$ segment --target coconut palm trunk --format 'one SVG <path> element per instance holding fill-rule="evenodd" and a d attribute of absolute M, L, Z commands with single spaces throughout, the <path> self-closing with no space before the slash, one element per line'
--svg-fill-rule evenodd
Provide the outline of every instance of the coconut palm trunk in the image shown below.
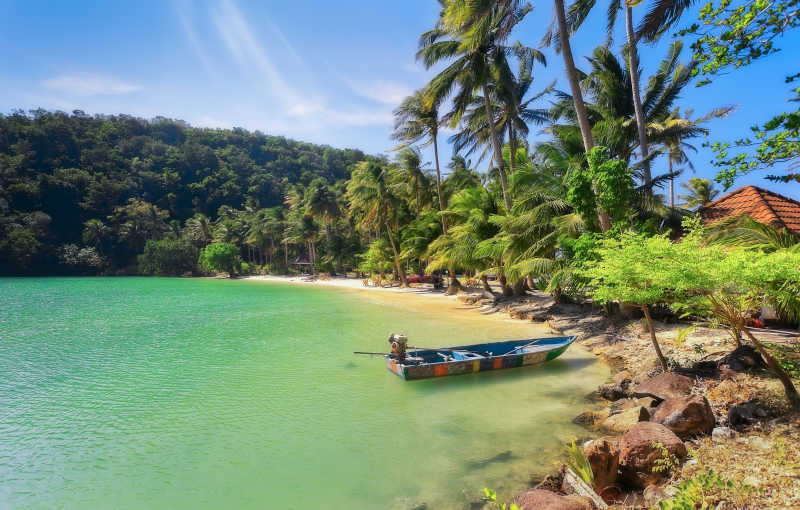
<path fill-rule="evenodd" d="M 561 52 L 565 65 L 568 82 L 569 82 L 576 114 L 584 145 L 585 151 L 588 152 L 593 148 L 594 144 L 590 125 L 578 79 L 570 44 L 569 35 L 566 23 L 565 9 L 563 0 L 554 0 L 554 7 L 556 15 L 560 41 L 561 43 Z"/>
<path fill-rule="evenodd" d="M 638 66 L 638 40 L 633 28 L 632 15 L 632 8 L 626 4 L 625 9 L 625 19 L 628 44 L 628 63 L 634 107 L 641 154 L 643 161 L 643 179 L 645 184 L 650 184 L 652 177 L 650 163 L 647 159 L 649 153 L 647 133 L 647 125 L 641 102 L 640 85 L 640 80 Z"/>
<path fill-rule="evenodd" d="M 567 28 L 564 4 L 563 0 L 554 0 L 554 8 L 556 15 L 561 47 L 561 53 L 565 64 L 566 72 L 573 99 L 573 103 L 585 150 L 587 154 L 594 146 L 591 128 L 577 75 Z M 611 228 L 610 219 L 607 213 L 601 210 L 598 214 L 598 219 L 602 230 L 607 231 Z"/>
<path fill-rule="evenodd" d="M 438 149 L 438 135 L 437 131 L 432 131 L 431 137 L 433 142 L 435 163 L 437 179 L 436 178 L 437 192 L 441 215 L 441 219 L 443 234 L 446 235 L 448 231 L 446 217 L 444 213 L 445 207 L 441 185 L 441 176 Z"/>
<path fill-rule="evenodd" d="M 515 171 L 515 159 L 516 151 L 515 136 L 514 132 L 513 127 L 509 121 L 508 129 L 509 133 L 509 147 L 510 151 L 509 166 L 509 174 L 513 175 Z"/>
<path fill-rule="evenodd" d="M 401 287 L 408 287 L 408 283 L 405 272 L 400 262 L 399 254 L 393 237 L 389 222 L 385 220 L 385 226 L 387 230 L 387 236 L 389 239 L 390 243 L 393 253 L 394 262 L 397 273 L 399 278 L 401 282 Z"/>
<path fill-rule="evenodd" d="M 671 176 L 669 184 L 670 202 L 670 206 L 673 210 L 675 207 L 674 184 L 674 176 Z M 671 156 L 669 158 L 669 171 L 671 175 L 673 172 L 673 162 Z"/>
<path fill-rule="evenodd" d="M 494 110 L 490 98 L 488 88 L 488 83 L 483 83 L 483 92 L 489 130 L 494 152 L 494 158 L 500 178 L 504 201 L 507 211 L 511 211 L 512 204 L 508 189 L 508 179 L 505 171 L 499 134 L 494 123 Z"/>

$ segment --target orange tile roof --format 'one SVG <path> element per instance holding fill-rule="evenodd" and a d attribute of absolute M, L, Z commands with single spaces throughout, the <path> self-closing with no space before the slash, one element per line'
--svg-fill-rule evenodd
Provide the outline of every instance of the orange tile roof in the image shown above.
<path fill-rule="evenodd" d="M 708 221 L 712 221 L 733 215 L 747 214 L 753 219 L 762 223 L 770 224 L 779 228 L 785 228 L 800 236 L 800 202 L 754 186 L 745 186 L 726 195 L 699 209 L 701 216 Z"/>

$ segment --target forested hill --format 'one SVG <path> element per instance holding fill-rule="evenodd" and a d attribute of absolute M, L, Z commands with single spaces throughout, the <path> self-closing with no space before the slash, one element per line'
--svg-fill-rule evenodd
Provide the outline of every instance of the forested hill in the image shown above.
<path fill-rule="evenodd" d="M 307 184 L 320 176 L 332 185 L 348 177 L 352 164 L 366 158 L 362 151 L 336 149 L 238 129 L 196 129 L 181 121 L 162 118 L 146 120 L 129 116 L 90 116 L 78 111 L 71 114 L 39 110 L 25 114 L 20 112 L 0 117 L 0 274 L 40 274 L 64 272 L 63 246 L 96 247 L 117 268 L 135 263 L 135 256 L 154 232 L 136 231 L 149 226 L 129 221 L 135 216 L 150 215 L 159 220 L 150 223 L 180 228 L 187 220 L 200 213 L 213 221 L 224 208 L 257 210 L 282 204 L 286 191 L 295 183 Z"/>

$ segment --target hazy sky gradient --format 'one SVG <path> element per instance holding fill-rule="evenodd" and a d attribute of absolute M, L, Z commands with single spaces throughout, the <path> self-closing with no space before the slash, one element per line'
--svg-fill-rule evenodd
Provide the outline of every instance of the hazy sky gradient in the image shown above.
<path fill-rule="evenodd" d="M 240 127 L 338 147 L 354 147 L 370 153 L 381 153 L 394 146 L 390 138 L 392 110 L 401 99 L 433 76 L 414 60 L 418 35 L 434 25 L 439 6 L 435 0 L 306 2 L 223 0 L 205 2 L 144 0 L 136 2 L 79 1 L 61 2 L 0 0 L 0 112 L 40 107 L 68 111 L 80 109 L 90 113 L 126 113 L 149 118 L 160 115 L 185 120 L 196 126 Z M 711 124 L 712 140 L 729 141 L 749 134 L 748 127 L 786 109 L 790 91 L 782 78 L 797 71 L 797 49 L 800 45 L 800 33 L 778 41 L 784 51 L 735 74 L 718 78 L 712 86 L 688 89 L 678 104 L 701 114 L 716 106 L 739 104 L 736 114 Z M 579 66 L 586 67 L 584 56 L 605 39 L 603 5 L 574 38 L 573 49 Z M 515 35 L 526 45 L 536 46 L 552 18 L 551 2 L 538 4 Z M 557 87 L 567 91 L 561 56 L 547 49 L 548 67 L 537 69 L 537 91 L 557 79 Z M 765 171 L 739 180 L 735 185 L 756 184 L 800 199 L 800 184 L 777 185 L 763 179 Z M 649 76 L 666 50 L 667 40 L 656 46 L 642 48 L 643 78 Z M 713 177 L 715 170 L 709 163 L 712 154 L 697 141 L 699 152 L 693 159 L 698 177 Z M 443 139 L 442 164 L 448 162 L 451 151 Z M 621 25 L 614 45 L 618 49 L 624 37 Z M 534 126 L 531 141 L 544 137 Z M 664 171 L 665 162 L 657 161 L 655 173 Z M 682 180 L 696 175 L 687 171 Z"/>

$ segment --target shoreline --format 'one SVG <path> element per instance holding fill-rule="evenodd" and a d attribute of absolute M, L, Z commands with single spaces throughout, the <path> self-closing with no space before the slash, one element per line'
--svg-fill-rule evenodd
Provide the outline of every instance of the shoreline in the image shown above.
<path fill-rule="evenodd" d="M 431 286 L 406 288 L 396 287 L 365 287 L 360 279 L 337 277 L 325 280 L 319 279 L 310 282 L 306 277 L 262 275 L 252 275 L 238 278 L 238 280 L 277 283 L 292 285 L 333 288 L 359 295 L 364 298 L 382 305 L 400 307 L 411 312 L 421 311 L 445 314 L 464 320 L 484 323 L 488 321 L 509 326 L 509 329 L 531 329 L 531 336 L 552 336 L 560 334 L 543 323 L 526 323 L 502 313 L 489 310 L 481 311 L 473 305 L 465 303 L 457 297 L 465 295 L 446 295 L 443 290 L 433 290 Z"/>

